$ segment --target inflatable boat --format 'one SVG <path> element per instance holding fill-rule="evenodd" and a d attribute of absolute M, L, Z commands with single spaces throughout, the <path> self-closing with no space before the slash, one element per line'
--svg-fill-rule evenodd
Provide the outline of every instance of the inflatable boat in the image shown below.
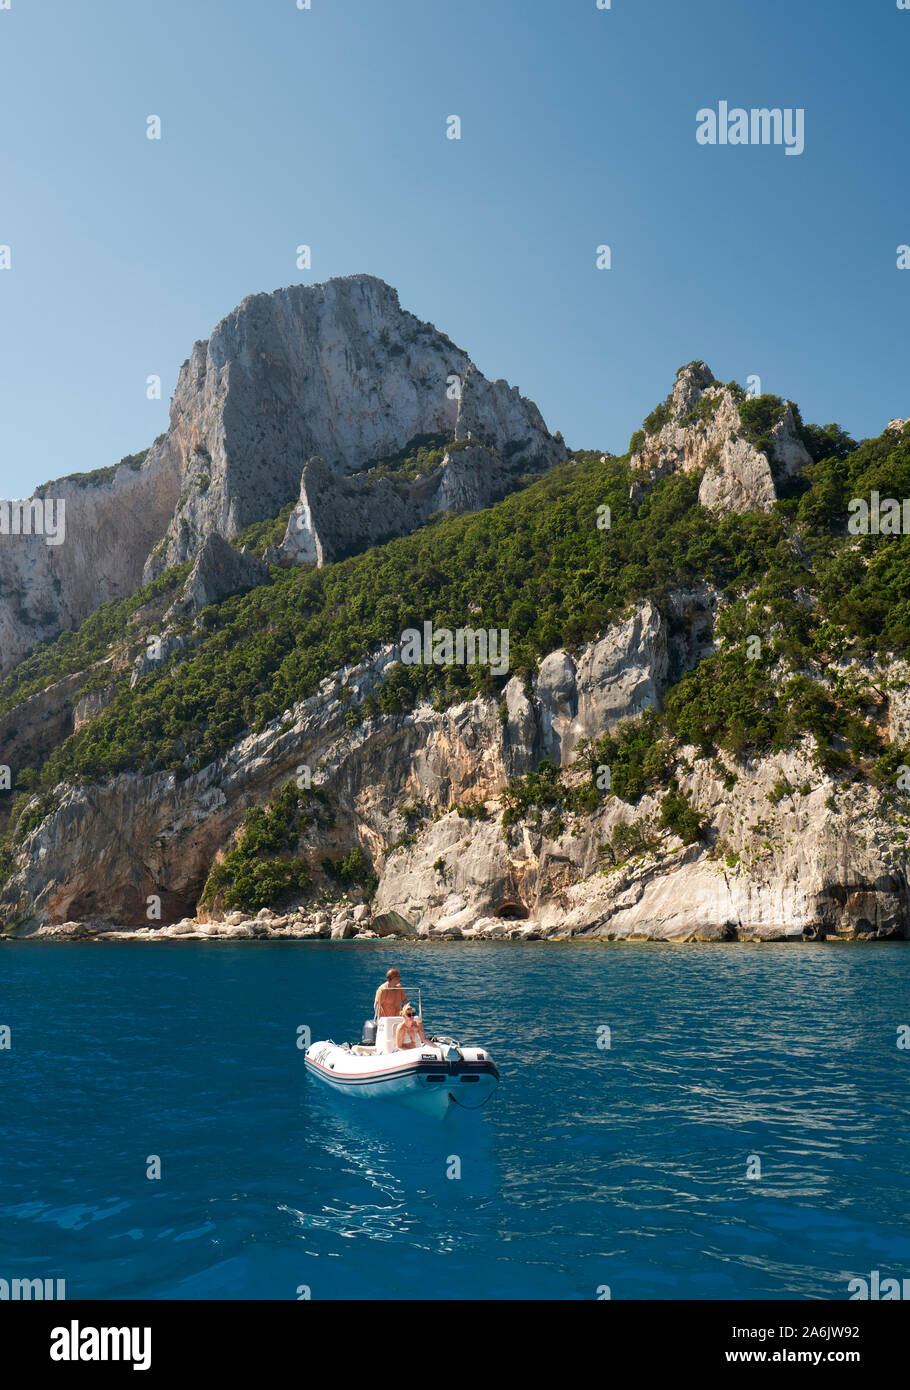
<path fill-rule="evenodd" d="M 470 1110 L 482 1107 L 498 1085 L 499 1072 L 486 1049 L 464 1046 L 449 1037 L 432 1037 L 417 1047 L 398 1051 L 394 1039 L 400 1017 L 390 1017 L 366 1022 L 361 1044 L 337 1044 L 330 1040 L 313 1042 L 305 1052 L 306 1068 L 338 1092 L 364 1099 L 393 1101 L 432 1116 L 443 1116 L 455 1106 Z"/>

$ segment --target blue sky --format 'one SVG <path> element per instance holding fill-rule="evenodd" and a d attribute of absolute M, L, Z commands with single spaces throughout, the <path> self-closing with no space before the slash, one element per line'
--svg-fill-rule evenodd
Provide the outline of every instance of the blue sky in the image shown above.
<path fill-rule="evenodd" d="M 518 384 L 571 445 L 621 449 L 685 360 L 703 357 L 723 381 L 759 374 L 763 389 L 797 399 L 807 420 L 837 421 L 861 437 L 910 412 L 910 271 L 897 271 L 897 245 L 910 242 L 906 97 L 910 55 L 910 16 L 892 0 L 615 0 L 607 12 L 590 0 L 319 0 L 299 11 L 295 0 L 154 0 L 14 0 L 0 15 L 0 244 L 11 246 L 11 269 L 0 272 L 0 496 L 24 496 L 45 479 L 110 464 L 163 431 L 178 368 L 192 346 L 247 293 L 364 271 L 395 284 L 404 306 L 446 331 L 486 373 Z M 719 103 L 805 109 L 806 153 L 789 158 L 780 147 L 704 147 L 695 143 L 696 111 Z M 163 400 L 146 400 L 146 377 L 162 376 Z M 312 271 L 296 270 L 299 243 L 312 246 Z M 597 245 L 611 246 L 613 269 L 595 269 Z M 463 139 L 444 138 L 448 115 L 462 117 Z M 145 139 L 148 115 L 161 116 L 162 141 Z"/>

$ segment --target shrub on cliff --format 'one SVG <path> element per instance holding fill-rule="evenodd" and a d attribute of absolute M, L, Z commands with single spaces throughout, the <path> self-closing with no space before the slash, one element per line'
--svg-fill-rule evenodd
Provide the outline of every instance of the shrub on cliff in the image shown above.
<path fill-rule="evenodd" d="M 635 803 L 647 792 L 665 783 L 672 761 L 669 747 L 661 738 L 661 719 L 654 709 L 645 711 L 640 719 L 622 721 L 613 732 L 605 735 L 586 750 L 587 761 L 594 779 L 599 767 L 607 767 L 610 773 L 610 791 L 626 803 Z"/>
<path fill-rule="evenodd" d="M 200 899 L 201 905 L 219 910 L 231 908 L 252 912 L 277 904 L 290 893 L 308 886 L 313 878 L 306 858 L 296 853 L 299 839 L 308 818 L 325 804 L 325 795 L 320 789 L 304 790 L 291 781 L 272 795 L 266 807 L 252 807 L 247 811 L 237 844 L 211 869 Z"/>
<path fill-rule="evenodd" d="M 674 787 L 669 790 L 662 799 L 659 824 L 681 838 L 685 844 L 696 843 L 702 836 L 704 827 L 702 821 L 687 795 L 680 792 Z"/>
<path fill-rule="evenodd" d="M 781 397 L 769 394 L 764 394 L 756 397 L 746 397 L 739 405 L 739 413 L 743 436 L 760 451 L 768 455 L 772 453 L 771 433 L 784 417 L 786 406 Z"/>
<path fill-rule="evenodd" d="M 357 845 L 339 861 L 324 861 L 323 868 L 327 876 L 346 888 L 361 888 L 368 899 L 372 897 L 378 885 L 378 877 L 366 852 L 361 846 Z"/>

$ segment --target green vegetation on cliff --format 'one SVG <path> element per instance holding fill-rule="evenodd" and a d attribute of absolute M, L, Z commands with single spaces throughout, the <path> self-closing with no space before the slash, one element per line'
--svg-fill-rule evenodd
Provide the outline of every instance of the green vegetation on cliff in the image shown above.
<path fill-rule="evenodd" d="M 365 473 L 376 479 L 391 477 L 412 481 L 431 472 L 442 464 L 446 452 L 465 446 L 465 441 L 456 446 L 454 432 L 441 432 L 416 436 L 400 451 L 383 459 L 368 460 L 358 472 Z"/>
<path fill-rule="evenodd" d="M 290 501 L 275 518 L 252 523 L 230 540 L 230 544 L 239 550 L 246 548 L 255 555 L 261 558 L 269 546 L 279 546 L 284 539 L 289 519 L 295 504 Z"/>
<path fill-rule="evenodd" d="M 274 570 L 274 582 L 208 610 L 194 646 L 114 700 L 103 713 L 51 754 L 37 784 L 44 788 L 63 778 L 94 782 L 128 769 L 192 770 L 212 761 L 248 728 L 257 728 L 317 689 L 322 678 L 429 620 L 437 627 L 508 628 L 512 672 L 528 678 L 545 652 L 595 638 L 632 603 L 647 597 L 666 612 L 670 591 L 707 582 L 727 598 L 718 626 L 719 650 L 672 688 L 648 747 L 636 747 L 633 735 L 613 734 L 617 747 L 602 755 L 614 769 L 615 793 L 632 800 L 667 774 L 669 743 L 692 742 L 705 752 L 720 746 L 737 755 L 790 745 L 806 731 L 815 734 L 831 767 L 873 768 L 886 752 L 876 725 L 876 694 L 866 684 L 837 682 L 832 662 L 906 650 L 910 636 L 910 537 L 846 535 L 847 502 L 876 488 L 884 496 L 910 496 L 910 431 L 887 433 L 856 448 L 836 427 L 801 426 L 816 458 L 792 496 L 771 512 L 718 517 L 697 505 L 698 475 L 675 474 L 643 492 L 633 488 L 627 460 L 583 453 L 483 513 L 444 518 L 412 535 L 319 570 Z M 495 695 L 505 682 L 478 668 L 398 666 L 377 694 L 349 710 L 349 723 L 406 710 L 422 697 L 440 704 L 480 693 Z M 108 618 L 101 610 L 55 654 L 35 654 L 0 689 L 6 704 L 51 674 L 70 669 L 82 650 L 98 655 Z M 750 414 L 750 428 L 763 431 L 779 411 L 774 397 Z M 609 530 L 597 526 L 604 505 L 611 511 Z M 750 656 L 750 639 L 758 637 L 761 656 Z"/>
<path fill-rule="evenodd" d="M 332 820 L 325 791 L 320 788 L 300 789 L 293 780 L 274 792 L 266 807 L 252 807 L 246 813 L 243 826 L 235 846 L 211 870 L 200 899 L 200 906 L 256 912 L 311 887 L 318 866 L 334 884 L 344 888 L 360 887 L 368 896 L 375 890 L 376 878 L 365 852 L 359 845 L 338 861 L 324 860 L 320 866 L 312 865 L 306 855 L 298 852 L 300 839 L 304 832 Z"/>
<path fill-rule="evenodd" d="M 298 790 L 294 782 L 289 782 L 272 796 L 266 807 L 252 807 L 247 811 L 237 844 L 212 868 L 200 899 L 200 905 L 256 912 L 291 892 L 308 886 L 312 879 L 306 858 L 296 853 L 298 841 L 307 821 L 317 815 L 325 799 L 324 792 Z"/>
<path fill-rule="evenodd" d="M 778 547 L 794 576 L 799 568 L 786 544 L 783 518 L 736 517 L 709 523 L 697 505 L 697 477 L 669 477 L 637 503 L 629 500 L 630 471 L 624 461 L 588 455 L 563 466 L 484 513 L 443 519 L 421 531 L 323 569 L 274 571 L 274 584 L 224 602 L 210 617 L 210 628 L 188 658 L 142 680 L 52 755 L 45 776 L 95 781 L 128 768 L 199 767 L 218 755 L 245 729 L 258 727 L 317 689 L 322 678 L 345 664 L 360 662 L 381 645 L 429 619 L 437 626 L 509 629 L 512 670 L 529 675 L 546 651 L 594 638 L 633 600 L 647 594 L 660 604 L 674 587 L 706 579 L 724 589 L 754 583 L 766 568 L 769 548 Z M 377 702 L 387 713 L 407 708 L 424 694 L 440 703 L 497 688 L 487 672 L 454 667 L 398 667 Z M 611 507 L 612 528 L 598 530 L 598 507 Z"/>

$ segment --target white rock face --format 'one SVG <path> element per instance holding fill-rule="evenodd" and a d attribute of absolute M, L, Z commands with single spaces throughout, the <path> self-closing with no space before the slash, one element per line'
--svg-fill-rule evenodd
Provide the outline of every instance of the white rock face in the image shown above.
<path fill-rule="evenodd" d="M 135 657 L 130 676 L 130 688 L 134 687 L 144 676 L 160 671 L 177 651 L 190 649 L 194 641 L 190 633 L 177 633 L 173 626 L 167 626 L 159 635 L 154 645 L 143 648 Z"/>
<path fill-rule="evenodd" d="M 716 512 L 770 510 L 777 499 L 776 478 L 780 483 L 798 473 L 812 459 L 798 435 L 791 406 L 787 402 L 781 419 L 770 433 L 771 445 L 770 457 L 759 450 L 743 436 L 738 404 L 731 391 L 715 382 L 711 371 L 702 363 L 693 363 L 679 372 L 669 404 L 670 420 L 657 433 L 647 436 L 644 445 L 631 457 L 631 466 L 647 472 L 652 481 L 671 472 L 705 470 L 699 492 L 699 503 Z"/>
<path fill-rule="evenodd" d="M 549 435 L 536 407 L 503 381 L 488 382 L 444 334 L 401 309 L 395 290 L 372 276 L 358 275 L 251 296 L 217 325 L 209 341 L 197 343 L 180 373 L 167 437 L 153 451 L 156 460 L 180 471 L 183 489 L 163 547 L 147 564 L 147 577 L 194 554 L 208 533 L 231 537 L 250 523 L 276 516 L 298 493 L 305 462 L 317 457 L 338 477 L 399 451 L 417 436 L 447 432 L 497 448 L 514 469 L 544 468 L 564 457 L 564 445 Z M 296 559 L 318 559 L 315 542 L 308 552 L 305 545 Z"/>
<path fill-rule="evenodd" d="M 73 731 L 77 732 L 101 713 L 111 701 L 115 693 L 115 688 L 111 686 L 106 688 L 93 690 L 77 701 L 73 708 Z"/>
<path fill-rule="evenodd" d="M 750 764 L 731 792 L 701 763 L 681 784 L 709 815 L 716 845 L 727 847 L 723 854 L 699 845 L 685 849 L 675 841 L 614 871 L 573 884 L 559 901 L 549 900 L 541 920 L 570 932 L 623 938 L 631 936 L 695 939 L 785 939 L 793 937 L 907 935 L 910 911 L 905 862 L 892 846 L 887 813 L 876 790 L 868 787 L 851 789 L 834 810 L 829 804 L 833 786 L 817 771 L 807 752 L 782 754 Z M 793 794 L 775 802 L 771 793 L 783 777 L 795 788 Z M 644 802 L 636 814 L 650 810 Z"/>
<path fill-rule="evenodd" d="M 119 465 L 110 479 L 103 474 L 58 480 L 36 490 L 35 496 L 64 502 L 63 543 L 48 546 L 45 535 L 0 535 L 0 677 L 6 675 L 38 642 L 51 640 L 63 630 L 78 625 L 103 602 L 130 596 L 141 584 L 144 562 L 151 547 L 163 536 L 179 495 L 179 474 L 166 459 L 152 457 L 153 450 L 138 467 L 128 460 Z"/>
<path fill-rule="evenodd" d="M 673 600 L 674 616 L 684 616 L 686 635 L 673 638 L 655 606 L 648 600 L 634 608 L 627 619 L 612 626 L 602 638 L 585 646 L 576 658 L 561 650 L 549 654 L 541 663 L 533 685 L 538 726 L 534 745 L 549 759 L 567 768 L 581 739 L 595 737 L 624 719 L 633 718 L 658 704 L 666 687 L 713 650 L 712 625 L 718 597 L 704 585 L 696 591 L 678 593 Z M 519 722 L 526 701 L 520 681 L 516 679 L 506 689 L 510 718 Z"/>
<path fill-rule="evenodd" d="M 492 807 L 490 821 L 469 825 L 452 812 L 431 826 L 417 844 L 388 857 L 375 909 L 402 913 L 426 936 L 454 930 L 466 937 L 521 939 L 524 934 L 620 939 L 779 940 L 833 936 L 851 939 L 910 935 L 910 895 L 905 857 L 893 846 L 888 817 L 877 792 L 868 787 L 852 790 L 835 812 L 828 804 L 832 788 L 803 753 L 778 755 L 750 767 L 731 792 L 703 763 L 679 783 L 693 798 L 709 824 L 708 842 L 686 847 L 668 831 L 656 833 L 654 850 L 612 868 L 598 853 L 619 824 L 641 819 L 657 823 L 660 797 L 644 797 L 635 809 L 610 798 L 598 814 L 550 839 L 546 832 L 520 824 L 504 831 Z M 777 802 L 770 794 L 783 777 L 806 789 Z M 526 923 L 507 920 L 518 903 L 525 909 Z"/>

